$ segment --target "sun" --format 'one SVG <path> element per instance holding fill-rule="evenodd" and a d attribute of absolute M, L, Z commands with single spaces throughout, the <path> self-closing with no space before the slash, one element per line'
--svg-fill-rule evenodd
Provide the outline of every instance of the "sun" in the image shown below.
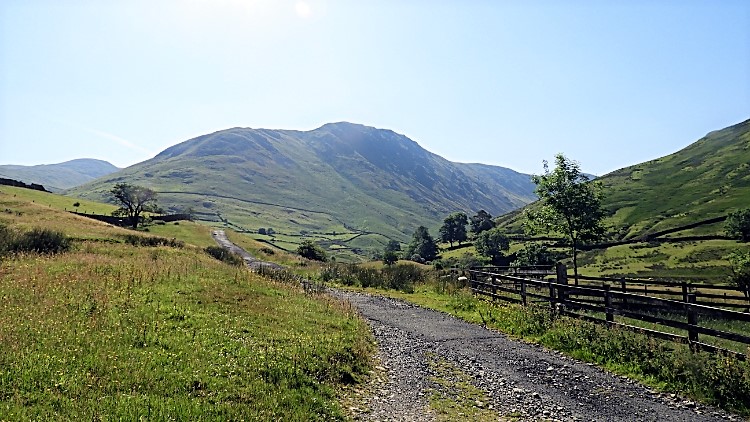
<path fill-rule="evenodd" d="M 307 18 L 311 16 L 312 12 L 311 8 L 308 2 L 304 1 L 299 1 L 295 3 L 295 11 L 298 16 L 302 18 Z"/>

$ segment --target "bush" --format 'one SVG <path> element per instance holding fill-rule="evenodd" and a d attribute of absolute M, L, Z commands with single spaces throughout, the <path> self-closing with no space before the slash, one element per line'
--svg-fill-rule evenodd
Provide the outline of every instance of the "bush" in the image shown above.
<path fill-rule="evenodd" d="M 176 238 L 169 239 L 161 237 L 151 236 L 147 237 L 145 236 L 141 236 L 130 234 L 128 234 L 123 236 L 125 243 L 135 246 L 144 246 L 149 247 L 164 246 L 180 248 L 184 247 L 184 242 L 174 239 Z"/>
<path fill-rule="evenodd" d="M 221 247 L 217 246 L 209 246 L 204 249 L 204 251 L 213 257 L 223 262 L 230 264 L 230 265 L 241 266 L 245 263 L 243 258 L 237 254 L 229 251 Z"/>
<path fill-rule="evenodd" d="M 324 262 L 328 261 L 327 260 L 327 256 L 325 252 L 321 247 L 310 240 L 305 240 L 297 249 L 297 253 L 301 256 L 307 259 Z"/>
<path fill-rule="evenodd" d="M 28 232 L 17 234 L 13 233 L 11 229 L 3 228 L 4 234 L 8 234 L 8 239 L 4 240 L 6 252 L 33 252 L 43 254 L 52 254 L 65 252 L 71 248 L 71 241 L 66 235 L 61 232 L 48 229 L 35 228 Z"/>

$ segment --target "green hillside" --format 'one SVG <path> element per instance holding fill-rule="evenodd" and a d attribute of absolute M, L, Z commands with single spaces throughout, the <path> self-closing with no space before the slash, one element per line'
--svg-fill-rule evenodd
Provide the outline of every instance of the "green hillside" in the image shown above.
<path fill-rule="evenodd" d="M 124 182 L 151 187 L 158 192 L 160 205 L 175 211 L 192 208 L 199 219 L 254 233 L 260 228 L 273 228 L 276 234 L 265 239 L 287 249 L 293 248 L 305 238 L 321 241 L 333 252 L 363 254 L 381 248 L 390 238 L 406 242 L 416 227 L 423 224 L 436 230 L 445 214 L 459 210 L 471 213 L 483 208 L 495 216 L 519 207 L 533 200 L 533 186 L 528 176 L 501 167 L 453 163 L 427 151 L 405 136 L 390 131 L 348 123 L 335 123 L 307 132 L 300 131 L 235 128 L 191 139 L 165 150 L 152 159 L 71 190 L 70 195 L 103 201 L 114 183 Z"/>
<path fill-rule="evenodd" d="M 118 171 L 120 169 L 106 161 L 91 159 L 77 159 L 61 163 L 30 166 L 12 165 L 0 165 L 0 177 L 23 181 L 28 184 L 33 183 L 42 184 L 47 190 L 58 191 L 81 185 L 102 176 Z"/>
<path fill-rule="evenodd" d="M 620 231 L 620 238 L 631 238 L 723 215 L 730 211 L 750 206 L 750 119 L 739 124 L 713 132 L 684 149 L 668 156 L 613 172 L 601 178 L 606 190 L 606 206 L 613 214 L 611 221 Z"/>
<path fill-rule="evenodd" d="M 604 186 L 604 206 L 611 215 L 607 220 L 613 240 L 627 240 L 725 215 L 729 212 L 742 208 L 750 207 L 750 120 L 712 132 L 689 146 L 671 155 L 618 170 L 596 179 Z M 518 210 L 499 217 L 496 221 L 511 232 L 518 233 L 522 232 L 523 213 Z M 722 224 L 714 225 L 691 230 L 685 234 L 720 234 Z"/>

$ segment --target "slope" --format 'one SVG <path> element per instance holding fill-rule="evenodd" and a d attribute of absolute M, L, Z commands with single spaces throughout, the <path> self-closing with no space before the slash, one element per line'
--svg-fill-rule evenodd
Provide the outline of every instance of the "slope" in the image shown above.
<path fill-rule="evenodd" d="M 343 122 L 305 131 L 234 128 L 198 137 L 168 148 L 152 159 L 74 189 L 69 193 L 82 197 L 104 199 L 114 183 L 125 182 L 148 186 L 160 193 L 160 205 L 176 210 L 191 207 L 199 218 L 255 232 L 260 228 L 274 228 L 274 240 L 290 247 L 306 236 L 327 242 L 327 247 L 354 250 L 381 248 L 388 238 L 406 241 L 418 225 L 436 228 L 444 216 L 451 212 L 461 210 L 469 213 L 484 209 L 496 215 L 524 205 L 534 199 L 529 176 L 498 167 L 453 163 L 425 150 L 409 138 L 391 131 Z"/>
<path fill-rule="evenodd" d="M 61 163 L 29 166 L 13 165 L 0 165 L 0 177 L 4 177 L 19 180 L 28 183 L 39 183 L 49 190 L 58 191 L 78 186 L 105 175 L 116 172 L 120 169 L 105 161 L 93 159 L 76 159 Z"/>

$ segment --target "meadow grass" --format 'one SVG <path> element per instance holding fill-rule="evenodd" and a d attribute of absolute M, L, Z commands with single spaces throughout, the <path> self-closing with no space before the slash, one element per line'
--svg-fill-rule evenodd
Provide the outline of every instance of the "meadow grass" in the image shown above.
<path fill-rule="evenodd" d="M 306 295 L 299 286 L 270 281 L 245 269 L 220 262 L 196 247 L 138 247 L 118 242 L 120 235 L 131 232 L 33 203 L 17 204 L 6 196 L 0 196 L 0 205 L 23 211 L 3 218 L 4 223 L 20 230 L 34 222 L 76 237 L 71 252 L 54 255 L 12 255 L 0 262 L 0 410 L 0 420 L 343 420 L 336 396 L 338 386 L 358 382 L 368 372 L 373 345 L 367 327 L 350 306 L 324 296 Z"/>

